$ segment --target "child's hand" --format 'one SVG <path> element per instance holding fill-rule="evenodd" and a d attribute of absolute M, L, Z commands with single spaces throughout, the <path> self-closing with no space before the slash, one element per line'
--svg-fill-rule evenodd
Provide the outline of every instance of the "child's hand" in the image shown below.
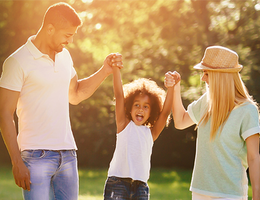
<path fill-rule="evenodd" d="M 166 88 L 169 88 L 174 86 L 175 84 L 175 80 L 173 74 L 172 76 L 172 72 L 167 72 L 165 75 L 164 84 Z"/>
<path fill-rule="evenodd" d="M 174 72 L 170 72 L 170 71 L 166 73 L 165 76 L 164 84 L 166 88 L 173 87 L 181 80 L 181 77 L 179 73 L 175 71 Z"/>

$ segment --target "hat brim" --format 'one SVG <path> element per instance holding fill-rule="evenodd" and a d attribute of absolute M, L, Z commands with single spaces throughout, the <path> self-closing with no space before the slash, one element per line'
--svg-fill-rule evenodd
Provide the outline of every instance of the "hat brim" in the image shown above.
<path fill-rule="evenodd" d="M 194 69 L 207 70 L 218 72 L 224 72 L 228 73 L 233 72 L 238 72 L 242 70 L 243 66 L 239 64 L 237 67 L 231 68 L 211 68 L 206 66 L 201 63 L 198 64 L 193 67 Z"/>

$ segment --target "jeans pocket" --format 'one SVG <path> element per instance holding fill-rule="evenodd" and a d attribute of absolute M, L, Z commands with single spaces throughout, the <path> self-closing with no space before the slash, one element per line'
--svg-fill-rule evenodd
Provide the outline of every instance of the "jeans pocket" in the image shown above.
<path fill-rule="evenodd" d="M 70 150 L 70 152 L 72 156 L 73 157 L 77 157 L 77 153 L 76 150 Z"/>
<path fill-rule="evenodd" d="M 149 198 L 149 187 L 147 183 L 141 183 L 141 185 L 140 183 L 136 192 L 138 197 L 140 198 L 147 199 Z"/>
<path fill-rule="evenodd" d="M 46 155 L 46 151 L 44 150 L 25 150 L 21 152 L 21 156 L 23 160 L 23 161 L 27 162 L 30 159 L 40 159 L 45 157 Z"/>
<path fill-rule="evenodd" d="M 116 199 L 127 199 L 129 191 L 128 190 L 126 185 L 124 185 L 123 181 L 116 177 L 108 177 L 108 178 L 105 185 L 104 194 L 104 198 L 105 200 Z"/>
<path fill-rule="evenodd" d="M 118 178 L 113 176 L 112 177 L 108 177 L 107 182 L 109 184 L 117 184 L 121 182 L 122 181 Z"/>

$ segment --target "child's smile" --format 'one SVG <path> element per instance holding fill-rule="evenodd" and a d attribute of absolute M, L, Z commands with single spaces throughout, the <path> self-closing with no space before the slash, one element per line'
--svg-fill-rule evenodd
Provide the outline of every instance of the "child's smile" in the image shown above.
<path fill-rule="evenodd" d="M 150 104 L 150 99 L 148 95 L 139 95 L 135 97 L 134 102 L 132 107 L 131 112 L 132 119 L 136 125 L 142 125 L 147 121 L 150 116 L 151 109 Z"/>
<path fill-rule="evenodd" d="M 143 115 L 141 114 L 137 114 L 136 118 L 138 122 L 139 121 L 142 121 L 143 119 Z"/>

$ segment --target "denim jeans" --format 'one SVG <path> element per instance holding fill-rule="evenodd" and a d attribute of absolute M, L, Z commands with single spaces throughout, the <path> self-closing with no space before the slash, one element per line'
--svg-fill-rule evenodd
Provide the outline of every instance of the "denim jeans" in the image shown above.
<path fill-rule="evenodd" d="M 116 177 L 112 176 L 114 177 L 109 177 L 106 181 L 104 192 L 104 200 L 148 200 L 149 198 L 149 189 L 148 184 L 140 181 L 133 181 L 132 179 L 126 178 L 120 178 Z"/>
<path fill-rule="evenodd" d="M 31 179 L 30 191 L 23 190 L 23 195 L 25 200 L 78 200 L 79 181 L 78 177 L 77 160 L 76 150 L 63 150 L 59 151 L 41 150 L 24 150 L 21 154 L 23 161 L 30 171 L 30 181 Z"/>

